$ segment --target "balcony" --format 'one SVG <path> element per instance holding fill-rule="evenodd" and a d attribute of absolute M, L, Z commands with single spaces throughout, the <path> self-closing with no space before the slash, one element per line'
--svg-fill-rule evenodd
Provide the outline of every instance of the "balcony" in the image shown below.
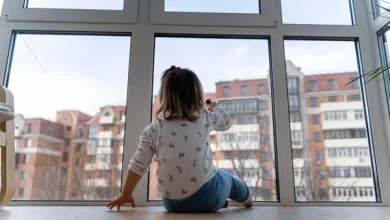
<path fill-rule="evenodd" d="M 302 129 L 302 123 L 300 122 L 292 122 L 291 124 L 290 122 L 290 127 L 291 131 L 301 131 Z"/>
<path fill-rule="evenodd" d="M 110 167 L 109 163 L 105 162 L 97 162 L 95 165 L 96 170 L 109 170 L 110 168 Z"/>
<path fill-rule="evenodd" d="M 259 161 L 254 159 L 247 159 L 243 161 L 241 160 L 235 160 L 231 159 L 233 160 L 221 160 L 216 161 L 217 165 L 218 165 L 217 167 L 221 169 L 233 169 L 233 162 L 234 160 L 235 165 L 240 167 L 240 169 L 259 169 L 260 167 Z"/>
<path fill-rule="evenodd" d="M 96 154 L 98 143 L 97 145 L 97 140 L 88 140 L 87 143 L 87 155 L 94 155 Z"/>
<path fill-rule="evenodd" d="M 95 170 L 95 164 L 93 163 L 85 163 L 84 166 L 84 170 L 87 171 Z"/>
<path fill-rule="evenodd" d="M 356 178 L 328 178 L 329 186 L 332 187 L 349 187 L 347 188 L 356 187 L 374 187 L 374 185 L 373 178 L 369 177 L 368 178 L 360 177 Z"/>
<path fill-rule="evenodd" d="M 296 141 L 292 140 L 292 149 L 302 149 L 303 147 L 302 141 Z"/>
<path fill-rule="evenodd" d="M 112 139 L 113 137 L 113 132 L 111 131 L 100 131 L 98 135 L 99 139 Z"/>
<path fill-rule="evenodd" d="M 330 167 L 345 167 L 364 166 L 371 166 L 371 161 L 369 157 L 356 157 L 352 158 L 344 157 L 327 157 L 326 162 L 327 166 Z"/>
<path fill-rule="evenodd" d="M 93 179 L 85 179 L 84 182 L 84 186 L 97 187 L 106 187 L 108 186 L 107 181 L 106 179 L 102 178 L 97 178 Z"/>
<path fill-rule="evenodd" d="M 344 139 L 326 139 L 324 140 L 324 144 L 326 148 L 339 147 L 366 147 L 368 146 L 368 142 L 367 138 L 348 138 Z"/>
<path fill-rule="evenodd" d="M 337 129 L 351 129 L 364 128 L 366 127 L 365 120 L 359 119 L 350 119 L 346 120 L 324 120 L 322 126 L 324 130 Z"/>
<path fill-rule="evenodd" d="M 114 117 L 112 116 L 100 116 L 99 123 L 102 124 L 113 124 L 114 122 Z"/>
<path fill-rule="evenodd" d="M 100 145 L 97 149 L 97 154 L 112 154 L 113 152 L 113 148 L 109 147 L 100 147 Z"/>
<path fill-rule="evenodd" d="M 260 148 L 260 141 L 219 141 L 218 144 L 218 150 L 221 151 L 226 151 L 243 150 L 259 150 Z"/>
<path fill-rule="evenodd" d="M 293 159 L 293 167 L 296 168 L 303 168 L 304 166 L 304 159 L 300 158 L 295 158 L 297 159 Z"/>

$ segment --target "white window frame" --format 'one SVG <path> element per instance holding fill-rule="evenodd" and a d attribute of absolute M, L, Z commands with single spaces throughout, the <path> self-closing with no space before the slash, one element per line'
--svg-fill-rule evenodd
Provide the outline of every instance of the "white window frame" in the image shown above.
<path fill-rule="evenodd" d="M 261 8 L 261 14 L 225 13 L 206 13 L 184 12 L 164 12 L 164 6 L 165 0 L 152 0 L 150 18 L 151 24 L 188 25 L 225 26 L 243 26 L 266 27 L 274 27 L 276 24 L 276 9 L 275 4 L 273 0 L 260 0 Z"/>
<path fill-rule="evenodd" d="M 45 9 L 35 8 L 24 8 L 24 0 L 15 0 L 11 1 L 8 1 L 5 6 L 9 9 L 2 15 L 6 16 L 9 21 L 28 21 L 51 22 L 77 22 L 106 23 L 137 23 L 138 0 L 124 0 L 124 6 L 123 10 L 101 10 L 79 9 L 51 9 L 43 8 Z"/>
<path fill-rule="evenodd" d="M 390 173 L 388 169 L 390 154 L 390 125 L 383 121 L 389 121 L 389 115 L 383 110 L 387 108 L 383 82 L 375 80 L 366 85 L 360 85 L 367 93 L 361 98 L 368 101 L 366 107 L 370 109 L 364 113 L 370 116 L 368 123 L 371 127 L 374 146 L 371 150 L 375 155 L 381 195 L 381 201 L 377 203 L 352 202 L 348 203 L 314 202 L 301 203 L 296 201 L 292 166 L 293 161 L 290 138 L 285 138 L 291 135 L 289 118 L 287 81 L 285 64 L 284 41 L 285 37 L 299 37 L 347 39 L 354 38 L 359 39 L 362 72 L 367 72 L 377 67 L 380 63 L 379 51 L 375 32 L 384 26 L 375 26 L 377 22 L 367 16 L 367 4 L 359 0 L 354 0 L 357 26 L 283 24 L 281 17 L 281 4 L 280 0 L 273 1 L 275 7 L 267 11 L 263 6 L 263 11 L 270 14 L 263 20 L 260 15 L 239 14 L 183 13 L 163 12 L 161 4 L 163 0 L 141 0 L 128 19 L 123 16 L 116 16 L 117 11 L 94 11 L 96 15 L 90 16 L 89 10 L 41 9 L 25 9 L 17 7 L 21 0 L 5 0 L 2 19 L 0 19 L 0 36 L 5 40 L 0 42 L 0 77 L 4 82 L 10 45 L 12 37 L 11 33 L 15 30 L 29 30 L 38 32 L 45 31 L 54 32 L 131 33 L 131 56 L 129 64 L 129 76 L 127 92 L 126 124 L 122 170 L 122 178 L 126 175 L 128 164 L 138 145 L 139 135 L 146 125 L 150 123 L 152 103 L 153 69 L 154 46 L 155 36 L 159 34 L 181 35 L 230 36 L 234 37 L 249 36 L 254 38 L 267 35 L 270 39 L 270 47 L 271 71 L 278 74 L 272 74 L 275 129 L 277 144 L 277 159 L 279 171 L 279 188 L 280 202 L 260 202 L 255 205 L 293 206 L 390 206 Z M 161 206 L 160 202 L 147 201 L 148 179 L 146 174 L 141 180 L 134 193 L 137 206 Z M 44 202 L 32 201 L 20 202 L 14 201 L 14 205 L 104 205 L 105 202 L 86 201 L 76 202 Z M 57 12 L 61 14 L 62 19 L 58 16 Z M 137 20 L 135 13 L 139 15 Z"/>

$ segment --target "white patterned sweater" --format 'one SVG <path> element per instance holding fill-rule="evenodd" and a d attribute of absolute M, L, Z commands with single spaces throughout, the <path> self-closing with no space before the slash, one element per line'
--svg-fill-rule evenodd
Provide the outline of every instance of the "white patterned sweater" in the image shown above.
<path fill-rule="evenodd" d="M 154 156 L 154 161 L 158 163 L 157 173 L 157 182 L 159 194 L 165 198 L 170 199 L 183 199 L 193 194 L 206 183 L 213 178 L 216 173 L 216 168 L 212 161 L 212 152 L 210 148 L 209 135 L 211 131 L 227 131 L 231 126 L 231 119 L 227 112 L 217 106 L 211 112 L 205 109 L 199 110 L 198 120 L 194 122 L 179 120 L 168 121 L 164 119 L 160 119 L 153 120 L 151 124 L 146 127 L 140 137 L 140 142 L 136 152 L 130 162 L 129 169 L 140 176 L 146 174 Z"/>

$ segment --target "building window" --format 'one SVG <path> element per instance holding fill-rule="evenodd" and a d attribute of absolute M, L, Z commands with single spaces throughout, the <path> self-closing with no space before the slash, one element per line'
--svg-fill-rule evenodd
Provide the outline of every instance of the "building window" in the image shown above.
<path fill-rule="evenodd" d="M 317 125 L 320 124 L 320 119 L 318 115 L 312 115 L 312 123 L 313 125 Z"/>
<path fill-rule="evenodd" d="M 104 116 L 108 116 L 107 117 L 111 115 L 109 111 L 106 111 L 104 115 Z"/>
<path fill-rule="evenodd" d="M 318 107 L 318 98 L 316 97 L 311 97 L 310 100 L 310 107 Z"/>
<path fill-rule="evenodd" d="M 64 140 L 65 146 L 66 147 L 70 146 L 70 139 L 66 139 Z"/>
<path fill-rule="evenodd" d="M 67 126 L 66 129 L 67 131 L 71 131 L 72 127 L 71 126 Z"/>
<path fill-rule="evenodd" d="M 99 175 L 100 178 L 104 178 L 104 171 L 100 170 Z"/>
<path fill-rule="evenodd" d="M 79 128 L 78 133 L 78 137 L 82 137 L 84 134 L 84 132 L 82 128 Z"/>
<path fill-rule="evenodd" d="M 64 152 L 63 155 L 62 160 L 63 162 L 67 162 L 68 160 L 68 152 Z"/>
<path fill-rule="evenodd" d="M 30 160 L 30 155 L 29 154 L 25 154 L 24 157 L 23 163 L 26 164 L 28 164 Z"/>
<path fill-rule="evenodd" d="M 32 124 L 30 123 L 27 125 L 26 132 L 31 132 L 32 128 Z"/>
<path fill-rule="evenodd" d="M 295 111 L 299 110 L 299 104 L 298 95 L 289 95 L 289 110 L 291 111 Z"/>
<path fill-rule="evenodd" d="M 78 143 L 77 146 L 77 151 L 80 152 L 81 152 L 83 147 L 81 143 Z"/>
<path fill-rule="evenodd" d="M 361 98 L 360 97 L 362 96 L 358 95 L 351 95 L 351 101 L 361 101 Z"/>
<path fill-rule="evenodd" d="M 293 158 L 295 159 L 302 158 L 302 154 L 303 150 L 301 149 L 293 149 Z"/>
<path fill-rule="evenodd" d="M 261 127 L 266 127 L 267 125 L 266 119 L 264 117 L 260 117 L 259 119 L 259 123 Z"/>
<path fill-rule="evenodd" d="M 355 119 L 360 120 L 358 119 L 363 119 L 364 117 L 363 111 L 361 110 L 355 110 L 354 115 L 355 115 Z"/>
<path fill-rule="evenodd" d="M 98 137 L 98 126 L 94 125 L 91 125 L 89 129 L 89 139 L 97 139 Z"/>
<path fill-rule="evenodd" d="M 258 88 L 258 93 L 261 94 L 265 93 L 265 85 L 263 84 L 259 84 L 257 88 Z"/>
<path fill-rule="evenodd" d="M 315 154 L 316 161 L 322 161 L 323 159 L 323 152 L 321 151 L 316 151 Z"/>
<path fill-rule="evenodd" d="M 110 126 L 103 126 L 103 130 L 106 131 L 110 131 Z"/>
<path fill-rule="evenodd" d="M 241 91 L 242 95 L 245 95 L 249 93 L 249 87 L 246 85 L 245 85 L 241 87 Z"/>
<path fill-rule="evenodd" d="M 320 180 L 324 180 L 325 178 L 325 171 L 323 170 L 317 170 L 317 179 Z"/>
<path fill-rule="evenodd" d="M 93 172 L 92 171 L 88 171 L 87 174 L 89 179 L 91 179 L 93 176 Z"/>
<path fill-rule="evenodd" d="M 328 102 L 337 102 L 337 96 L 329 96 L 328 98 Z"/>
<path fill-rule="evenodd" d="M 266 102 L 267 101 L 262 100 L 260 101 L 259 102 L 259 109 L 262 110 L 266 110 L 267 109 Z"/>
<path fill-rule="evenodd" d="M 270 175 L 269 171 L 263 169 L 262 172 L 262 179 L 265 180 L 270 179 Z"/>
<path fill-rule="evenodd" d="M 76 166 L 80 166 L 81 162 L 80 158 L 76 158 L 76 163 L 75 161 Z"/>
<path fill-rule="evenodd" d="M 356 80 L 352 82 L 351 85 L 352 88 L 359 88 L 359 80 Z M 351 81 L 355 79 L 355 77 L 351 77 L 350 80 Z"/>
<path fill-rule="evenodd" d="M 298 112 L 290 112 L 290 122 L 298 122 L 302 121 L 300 119 L 300 113 Z"/>
<path fill-rule="evenodd" d="M 28 139 L 27 138 L 25 147 L 31 147 L 32 145 L 32 139 Z"/>
<path fill-rule="evenodd" d="M 314 134 L 313 132 L 313 136 L 314 142 L 321 142 L 321 134 L 319 132 L 315 132 Z"/>
<path fill-rule="evenodd" d="M 309 89 L 312 91 L 317 89 L 317 81 L 313 80 L 310 80 L 309 83 Z"/>
<path fill-rule="evenodd" d="M 223 87 L 223 92 L 224 96 L 226 96 L 230 95 L 230 87 Z"/>
<path fill-rule="evenodd" d="M 124 111 L 122 109 L 119 114 L 119 120 L 122 120 L 122 118 L 124 115 Z"/>
<path fill-rule="evenodd" d="M 78 190 L 74 189 L 72 191 L 72 196 L 75 197 L 77 196 L 77 191 Z"/>
<path fill-rule="evenodd" d="M 261 134 L 260 135 L 260 142 L 261 144 L 265 144 L 268 143 L 267 139 L 267 135 Z"/>
<path fill-rule="evenodd" d="M 20 179 L 22 180 L 26 180 L 28 177 L 28 173 L 25 171 L 21 171 L 21 174 Z"/>
<path fill-rule="evenodd" d="M 298 78 L 289 78 L 287 79 L 288 89 L 288 93 L 297 93 L 298 91 Z"/>
<path fill-rule="evenodd" d="M 260 157 L 261 161 L 264 161 L 262 162 L 267 161 L 269 160 L 268 156 L 268 152 L 265 152 L 261 151 L 260 153 Z"/>
<path fill-rule="evenodd" d="M 336 81 L 333 79 L 331 79 L 327 81 L 328 83 L 328 89 L 335 89 L 336 87 Z"/>
<path fill-rule="evenodd" d="M 18 197 L 23 197 L 24 195 L 24 188 L 19 188 L 18 191 Z"/>

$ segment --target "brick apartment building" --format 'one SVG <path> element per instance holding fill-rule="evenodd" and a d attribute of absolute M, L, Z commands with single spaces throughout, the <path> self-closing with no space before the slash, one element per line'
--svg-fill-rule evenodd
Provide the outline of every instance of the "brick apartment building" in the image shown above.
<path fill-rule="evenodd" d="M 364 113 L 358 83 L 347 84 L 352 78 L 357 76 L 357 72 L 309 75 L 305 75 L 292 62 L 286 61 L 291 137 L 296 197 L 298 201 L 316 200 L 349 201 L 375 201 L 374 189 Z M 56 122 L 40 119 L 25 119 L 20 115 L 15 119 L 16 129 L 16 145 L 17 191 L 14 199 L 63 200 L 100 200 L 109 199 L 119 193 L 121 176 L 125 115 L 125 106 L 107 106 L 101 108 L 98 114 L 92 117 L 77 111 L 70 110 L 58 112 Z M 210 145 L 214 154 L 214 162 L 217 167 L 228 171 L 244 180 L 252 190 L 256 200 L 276 200 L 277 196 L 274 142 L 274 136 L 270 78 L 226 81 L 216 83 L 215 93 L 206 93 L 205 98 L 215 100 L 232 116 L 233 127 L 228 132 L 213 132 L 210 136 Z M 156 164 L 152 164 L 151 168 L 149 198 L 153 200 L 158 199 L 155 175 Z M 155 95 L 152 110 L 153 117 L 159 106 L 158 100 Z"/>

